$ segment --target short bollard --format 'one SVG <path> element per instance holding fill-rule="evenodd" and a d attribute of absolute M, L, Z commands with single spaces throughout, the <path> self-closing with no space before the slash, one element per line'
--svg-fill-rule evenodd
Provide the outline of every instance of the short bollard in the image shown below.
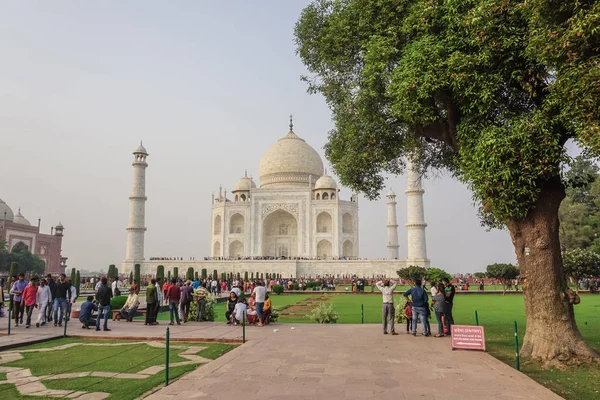
<path fill-rule="evenodd" d="M 245 342 L 245 332 L 246 316 L 246 312 L 244 309 L 243 313 L 242 326 L 242 340 L 244 344 Z"/>
<path fill-rule="evenodd" d="M 515 342 L 516 362 L 516 368 L 519 372 L 520 370 L 520 363 L 519 348 L 518 335 L 517 322 L 515 319 L 514 324 L 514 330 Z"/>
<path fill-rule="evenodd" d="M 364 324 L 364 304 L 361 304 L 361 324 Z"/>
<path fill-rule="evenodd" d="M 69 319 L 70 312 L 69 310 L 65 310 L 67 311 L 65 315 L 64 324 L 64 328 L 63 337 L 66 337 L 67 335 L 67 326 Z"/>
<path fill-rule="evenodd" d="M 166 331 L 165 348 L 166 352 L 165 367 L 165 387 L 168 386 L 169 380 L 169 341 L 170 331 L 168 327 L 167 326 Z"/>
<path fill-rule="evenodd" d="M 8 313 L 8 334 L 9 336 L 11 332 L 11 328 L 12 310 L 12 304 L 9 308 Z"/>
<path fill-rule="evenodd" d="M 478 312 L 479 311 L 475 310 L 475 316 L 476 326 L 479 326 Z"/>

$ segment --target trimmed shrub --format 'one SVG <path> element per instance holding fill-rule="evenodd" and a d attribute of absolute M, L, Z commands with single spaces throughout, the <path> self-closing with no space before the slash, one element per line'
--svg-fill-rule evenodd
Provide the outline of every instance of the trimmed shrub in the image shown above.
<path fill-rule="evenodd" d="M 216 269 L 213 270 L 213 274 L 212 278 L 215 280 L 218 279 L 218 274 Z"/>
<path fill-rule="evenodd" d="M 194 275 L 195 280 L 199 280 L 199 275 L 197 270 L 196 272 L 195 270 Z"/>
<path fill-rule="evenodd" d="M 171 280 L 171 271 L 168 271 L 168 274 L 167 277 L 169 283 Z"/>
<path fill-rule="evenodd" d="M 244 281 L 248 282 L 246 281 L 248 281 L 248 273 L 246 270 L 244 273 Z"/>
<path fill-rule="evenodd" d="M 281 285 L 273 285 L 272 287 L 272 291 L 278 295 L 279 295 L 284 292 L 284 287 Z"/>
<path fill-rule="evenodd" d="M 186 275 L 186 280 L 194 281 L 194 271 L 193 267 L 189 267 L 187 270 Z"/>
<path fill-rule="evenodd" d="M 141 285 L 141 279 L 140 268 L 140 264 L 135 264 L 134 273 L 134 281 L 137 281 L 138 284 Z"/>
<path fill-rule="evenodd" d="M 75 268 L 72 268 L 70 277 L 70 281 L 72 286 L 75 286 L 76 270 Z"/>
<path fill-rule="evenodd" d="M 203 280 L 207 278 L 207 269 L 205 268 L 204 267 L 201 271 L 201 276 Z"/>
<path fill-rule="evenodd" d="M 130 271 L 128 283 L 131 285 L 133 282 L 134 278 L 133 271 Z"/>
<path fill-rule="evenodd" d="M 179 278 L 178 271 L 179 273 L 178 267 L 174 267 L 173 270 L 173 276 L 176 280 L 177 279 Z"/>
<path fill-rule="evenodd" d="M 76 293 L 78 297 L 80 293 L 80 286 L 81 282 L 79 269 L 78 271 L 77 269 L 73 286 L 76 288 Z"/>
<path fill-rule="evenodd" d="M 333 309 L 333 305 L 330 303 L 321 303 L 318 307 L 313 310 L 309 315 L 309 317 L 313 322 L 318 323 L 336 323 L 340 315 Z"/>
<path fill-rule="evenodd" d="M 162 265 L 158 265 L 157 268 L 156 278 L 158 283 L 161 285 L 164 284 L 164 278 L 165 280 L 164 273 L 164 266 Z"/>
<path fill-rule="evenodd" d="M 125 304 L 127 300 L 128 296 L 124 295 L 120 295 L 120 296 L 113 297 L 110 301 L 111 310 L 117 310 L 122 308 Z"/>
<path fill-rule="evenodd" d="M 300 290 L 299 285 L 298 283 L 293 283 L 292 286 L 292 290 Z"/>

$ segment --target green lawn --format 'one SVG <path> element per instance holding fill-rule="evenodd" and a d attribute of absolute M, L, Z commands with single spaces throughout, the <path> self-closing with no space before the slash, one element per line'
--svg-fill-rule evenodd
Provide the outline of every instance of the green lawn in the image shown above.
<path fill-rule="evenodd" d="M 79 346 L 50 352 L 21 353 L 25 358 L 3 365 L 9 367 L 29 368 L 34 376 L 60 374 L 72 372 L 110 372 L 135 373 L 151 366 L 164 364 L 165 352 L 164 348 L 156 348 L 143 344 L 114 341 L 106 342 L 73 338 L 65 338 L 20 348 L 24 350 L 29 349 L 52 348 L 69 343 L 129 343 L 123 346 L 105 347 Z M 109 399 L 133 399 L 164 382 L 164 370 L 143 379 L 127 379 L 90 377 L 42 381 L 49 389 L 80 390 L 88 392 L 99 391 L 111 393 Z M 174 342 L 171 346 L 201 346 L 205 348 L 196 355 L 211 359 L 215 359 L 232 349 L 234 345 L 218 343 L 186 343 Z M 29 398 L 20 396 L 13 385 L 0 385 L 0 399 Z M 199 364 L 191 364 L 169 369 L 171 380 L 181 375 L 196 368 Z M 170 363 L 188 360 L 178 355 L 185 350 L 171 347 L 169 358 Z M 42 397 L 31 397 L 38 399 Z"/>
<path fill-rule="evenodd" d="M 455 296 L 454 317 L 457 324 L 475 325 L 475 311 L 478 311 L 480 325 L 485 327 L 487 349 L 490 354 L 511 366 L 515 366 L 514 337 L 514 320 L 518 323 L 520 344 L 522 342 L 525 330 L 525 315 L 522 295 L 459 295 Z M 598 386 L 600 379 L 600 367 L 578 367 L 565 372 L 556 370 L 543 370 L 535 363 L 522 362 L 520 370 L 565 398 L 575 400 L 594 400 L 600 398 Z M 372 295 L 328 294 L 329 300 L 340 315 L 338 323 L 361 324 L 361 304 L 364 308 L 364 323 L 381 323 L 381 297 Z M 582 295 L 580 304 L 575 306 L 576 318 L 581 333 L 591 346 L 600 351 L 600 296 L 590 295 Z M 281 316 L 280 323 L 311 323 L 308 318 L 288 318 Z M 403 298 L 399 293 L 395 298 L 395 303 L 404 302 Z M 433 330 L 438 329 L 434 315 L 431 321 Z M 278 297 L 284 298 L 288 295 L 273 296 L 275 305 Z M 399 330 L 404 329 L 404 324 Z"/>

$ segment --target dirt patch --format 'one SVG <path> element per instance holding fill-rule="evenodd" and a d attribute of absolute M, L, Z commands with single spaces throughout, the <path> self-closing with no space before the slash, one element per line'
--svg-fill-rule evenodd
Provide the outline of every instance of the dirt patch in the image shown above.
<path fill-rule="evenodd" d="M 309 313 L 320 305 L 320 304 L 328 302 L 329 298 L 327 297 L 322 296 L 318 297 L 312 297 L 292 305 L 287 306 L 280 309 L 279 313 L 280 317 L 289 317 L 300 318 L 307 317 Z"/>

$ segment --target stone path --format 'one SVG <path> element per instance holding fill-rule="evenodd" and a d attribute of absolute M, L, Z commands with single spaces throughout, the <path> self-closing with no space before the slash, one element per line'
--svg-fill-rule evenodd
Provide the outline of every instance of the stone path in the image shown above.
<path fill-rule="evenodd" d="M 31 396 L 61 397 L 83 400 L 94 400 L 107 398 L 111 393 L 99 392 L 89 392 L 66 390 L 55 390 L 47 389 L 43 382 L 49 380 L 80 378 L 89 376 L 94 377 L 129 379 L 144 379 L 164 370 L 164 365 L 152 366 L 136 373 L 100 372 L 80 372 L 38 376 L 33 376 L 29 368 L 7 367 L 2 365 L 23 359 L 22 353 L 53 352 L 79 346 L 103 347 L 126 346 L 140 344 L 146 344 L 152 347 L 161 348 L 165 347 L 164 343 L 153 341 L 145 342 L 115 343 L 71 343 L 54 347 L 50 342 L 49 347 L 37 349 L 0 352 L 0 372 L 6 373 L 7 380 L 0 380 L 0 386 L 6 384 L 14 384 L 20 394 Z M 194 364 L 203 364 L 213 361 L 202 357 L 195 354 L 206 348 L 202 346 L 173 345 L 169 346 L 174 349 L 187 349 L 178 355 L 188 360 L 169 364 L 173 367 Z"/>

